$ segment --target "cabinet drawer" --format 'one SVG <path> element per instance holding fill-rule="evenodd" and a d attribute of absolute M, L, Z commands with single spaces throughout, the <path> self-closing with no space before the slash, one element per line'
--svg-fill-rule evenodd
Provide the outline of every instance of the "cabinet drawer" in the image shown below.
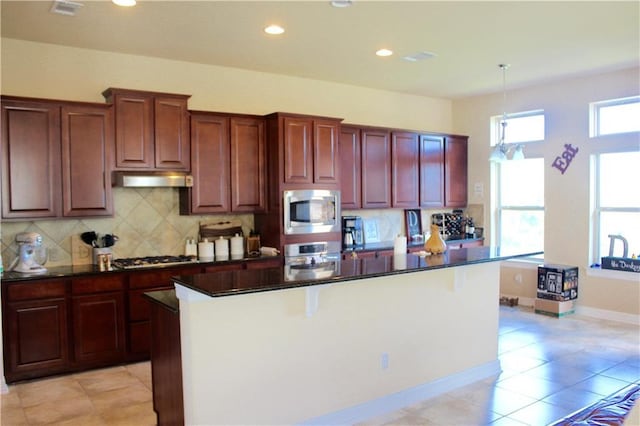
<path fill-rule="evenodd" d="M 7 299 L 10 301 L 29 300 L 49 298 L 60 297 L 64 297 L 66 288 L 67 280 L 58 280 L 53 281 L 22 283 L 15 283 L 7 286 Z"/>
<path fill-rule="evenodd" d="M 90 294 L 113 291 L 118 291 L 124 289 L 124 275 L 120 274 L 113 274 L 115 275 L 95 276 L 84 278 L 76 278 L 72 280 L 72 294 Z"/>
<path fill-rule="evenodd" d="M 252 260 L 246 262 L 246 269 L 262 269 L 269 268 L 278 267 L 283 265 L 283 259 L 279 257 L 276 258 L 263 260 Z"/>
<path fill-rule="evenodd" d="M 165 287 L 172 287 L 173 285 L 170 277 L 182 275 L 193 275 L 201 272 L 201 266 L 191 266 L 189 267 L 170 268 L 161 270 L 132 272 L 129 276 L 129 289 L 142 288 Z"/>

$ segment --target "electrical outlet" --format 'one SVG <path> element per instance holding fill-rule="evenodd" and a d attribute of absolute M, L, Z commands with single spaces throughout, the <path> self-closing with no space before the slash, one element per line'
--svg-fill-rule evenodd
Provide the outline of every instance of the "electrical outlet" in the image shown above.
<path fill-rule="evenodd" d="M 388 353 L 382 353 L 381 356 L 381 369 L 384 370 L 388 369 L 389 365 L 389 357 Z"/>
<path fill-rule="evenodd" d="M 514 281 L 520 284 L 521 284 L 523 280 L 522 275 L 521 273 L 518 273 L 514 275 Z"/>

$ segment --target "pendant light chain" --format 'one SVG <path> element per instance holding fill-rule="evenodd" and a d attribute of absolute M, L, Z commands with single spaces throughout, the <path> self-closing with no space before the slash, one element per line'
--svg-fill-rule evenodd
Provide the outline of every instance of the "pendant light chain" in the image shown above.
<path fill-rule="evenodd" d="M 506 71 L 509 67 L 509 64 L 500 64 L 499 66 L 503 72 L 503 114 L 501 124 L 501 131 L 500 144 L 504 146 L 505 140 L 505 136 L 507 124 L 507 118 L 506 107 L 507 103 L 506 80 Z"/>

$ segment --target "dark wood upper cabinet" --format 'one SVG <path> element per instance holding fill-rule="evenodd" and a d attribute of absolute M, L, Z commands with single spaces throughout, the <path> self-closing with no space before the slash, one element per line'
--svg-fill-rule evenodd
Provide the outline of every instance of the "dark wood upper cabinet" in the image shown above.
<path fill-rule="evenodd" d="M 419 206 L 420 158 L 419 141 L 417 133 L 405 132 L 392 132 L 392 146 L 391 150 L 392 158 L 392 206 L 399 208 L 414 208 Z"/>
<path fill-rule="evenodd" d="M 99 104 L 38 100 L 26 98 L 2 98 L 2 146 L 3 157 L 2 180 L 2 218 L 47 218 L 70 217 L 107 216 L 114 214 L 109 173 L 111 167 L 111 153 L 113 149 L 113 128 L 110 105 Z"/>
<path fill-rule="evenodd" d="M 445 165 L 444 154 L 444 137 L 440 136 L 420 135 L 420 207 L 444 207 L 444 169 Z"/>
<path fill-rule="evenodd" d="M 60 185 L 61 181 L 60 121 L 60 106 L 55 103 L 10 99 L 2 97 L 2 218 L 53 218 L 61 215 Z"/>
<path fill-rule="evenodd" d="M 363 128 L 361 134 L 362 199 L 362 208 L 387 208 L 391 207 L 391 152 L 390 131 L 382 129 L 373 129 Z"/>
<path fill-rule="evenodd" d="M 187 106 L 188 96 L 173 97 L 165 96 L 156 96 L 154 100 L 155 110 L 155 167 L 159 169 L 178 170 L 190 170 L 190 148 L 189 119 Z"/>
<path fill-rule="evenodd" d="M 191 113 L 191 161 L 194 184 L 191 189 L 181 188 L 181 198 L 190 195 L 190 201 L 181 200 L 181 204 L 187 203 L 191 206 L 181 206 L 182 210 L 189 208 L 190 213 L 199 214 L 228 212 L 230 208 L 230 168 L 229 119 L 224 116 L 202 113 Z"/>
<path fill-rule="evenodd" d="M 265 120 L 261 118 L 241 117 L 231 117 L 230 123 L 231 179 L 231 212 L 261 212 L 266 210 L 266 173 L 267 169 L 266 156 Z"/>
<path fill-rule="evenodd" d="M 360 136 L 360 129 L 356 127 L 341 126 L 339 152 L 340 162 L 340 173 L 341 203 L 342 209 L 357 209 L 361 208 L 361 171 Z"/>
<path fill-rule="evenodd" d="M 305 183 L 309 184 L 313 182 L 313 156 L 312 143 L 313 121 L 311 118 L 290 117 L 284 117 L 283 122 L 283 126 L 284 138 L 283 142 L 284 156 L 284 183 Z"/>
<path fill-rule="evenodd" d="M 340 124 L 339 120 L 334 120 L 310 117 L 286 116 L 282 120 L 283 132 L 284 183 L 297 184 L 337 184 L 339 171 L 338 152 L 339 132 Z"/>
<path fill-rule="evenodd" d="M 202 112 L 191 112 L 191 161 L 194 180 L 193 188 L 180 188 L 180 214 L 209 214 L 235 212 L 260 212 L 266 209 L 266 159 L 265 120 L 254 116 L 229 116 L 222 114 Z"/>
<path fill-rule="evenodd" d="M 461 136 L 447 136 L 445 139 L 445 206 L 450 207 L 465 207 L 467 204 L 467 155 L 467 144 L 468 138 Z"/>
<path fill-rule="evenodd" d="M 116 170 L 190 170 L 190 147 L 188 103 L 189 95 L 179 95 L 114 88 L 104 90 L 103 95 L 108 102 L 114 105 L 115 113 L 116 156 L 115 166 Z"/>
<path fill-rule="evenodd" d="M 339 180 L 339 162 L 338 158 L 339 148 L 339 122 L 330 120 L 323 120 L 319 119 L 314 121 L 313 126 L 314 133 L 313 144 L 313 157 L 314 183 L 323 183 L 336 184 Z"/>
<path fill-rule="evenodd" d="M 109 172 L 111 168 L 111 154 L 113 150 L 113 133 L 112 110 L 110 106 L 91 106 L 71 105 L 62 107 L 61 113 L 62 147 L 62 184 L 63 216 L 67 217 L 76 216 L 86 216 L 109 215 L 113 214 L 113 200 Z"/>

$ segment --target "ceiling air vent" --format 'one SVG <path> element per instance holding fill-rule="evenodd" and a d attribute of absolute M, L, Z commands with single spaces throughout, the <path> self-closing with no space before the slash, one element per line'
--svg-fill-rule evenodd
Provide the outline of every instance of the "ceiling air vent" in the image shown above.
<path fill-rule="evenodd" d="M 422 51 L 417 53 L 403 57 L 404 60 L 411 62 L 415 62 L 423 60 L 432 58 L 436 56 L 434 53 L 426 51 Z"/>
<path fill-rule="evenodd" d="M 75 16 L 77 9 L 84 5 L 80 3 L 67 0 L 55 0 L 52 5 L 50 12 L 59 14 L 67 16 Z"/>

